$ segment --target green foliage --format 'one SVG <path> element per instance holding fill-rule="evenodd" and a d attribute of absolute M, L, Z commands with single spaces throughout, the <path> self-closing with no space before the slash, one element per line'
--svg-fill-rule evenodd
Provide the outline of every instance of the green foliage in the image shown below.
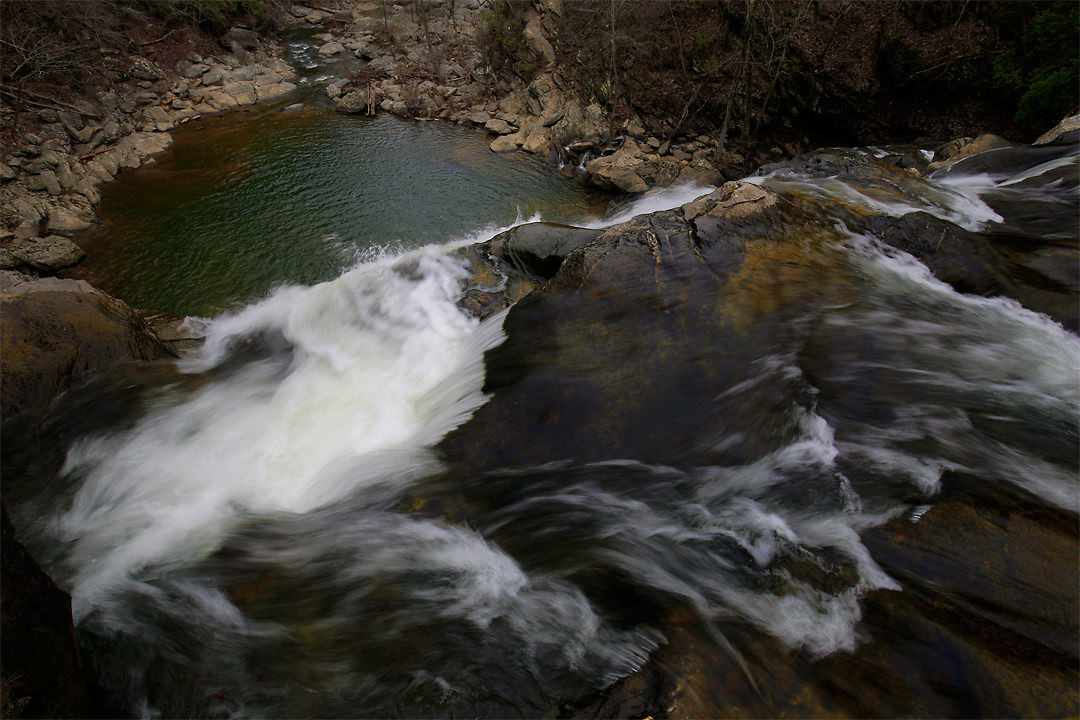
<path fill-rule="evenodd" d="M 1011 92 L 1016 99 L 1015 121 L 1037 127 L 1052 124 L 1080 105 L 1080 4 L 1068 1 L 1049 3 L 1017 3 L 1005 4 L 996 18 L 1001 32 L 1014 46 L 996 57 L 993 66 L 993 78 L 998 87 Z"/>

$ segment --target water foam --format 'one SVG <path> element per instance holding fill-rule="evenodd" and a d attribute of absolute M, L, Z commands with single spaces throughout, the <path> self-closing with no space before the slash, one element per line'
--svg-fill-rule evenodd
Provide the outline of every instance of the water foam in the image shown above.
<path fill-rule="evenodd" d="M 364 483 L 387 477 L 387 459 L 369 462 L 381 452 L 396 450 L 394 477 L 403 482 L 432 468 L 423 448 L 459 423 L 483 402 L 483 351 L 501 342 L 500 317 L 482 324 L 462 313 L 454 304 L 466 271 L 457 259 L 436 247 L 360 266 L 332 281 L 311 287 L 283 287 L 262 302 L 209 323 L 203 351 L 181 362 L 186 373 L 211 372 L 251 343 L 265 356 L 230 369 L 178 404 L 156 408 L 126 434 L 83 440 L 72 446 L 63 472 L 86 476 L 70 510 L 58 522 L 61 536 L 74 544 L 68 562 L 78 569 L 73 594 L 77 616 L 93 603 L 98 592 L 151 563 L 206 554 L 244 513 L 305 512 L 347 496 Z"/>

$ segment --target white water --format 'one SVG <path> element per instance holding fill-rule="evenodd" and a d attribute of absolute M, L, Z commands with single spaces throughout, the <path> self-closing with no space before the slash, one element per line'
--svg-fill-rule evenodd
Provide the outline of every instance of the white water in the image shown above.
<path fill-rule="evenodd" d="M 207 323 L 202 350 L 179 363 L 186 373 L 209 373 L 210 381 L 188 397 L 154 407 L 128 432 L 80 440 L 70 449 L 63 473 L 84 479 L 71 506 L 49 531 L 68 546 L 65 561 L 77 621 L 149 567 L 208 556 L 231 530 L 252 515 L 309 512 L 359 492 L 400 493 L 413 481 L 438 469 L 428 449 L 487 399 L 482 393 L 484 351 L 502 342 L 501 315 L 480 323 L 455 306 L 467 269 L 445 248 L 430 246 L 417 251 L 362 263 L 333 281 L 310 287 L 283 287 L 262 301 Z M 684 189 L 648 196 L 595 226 L 613 225 L 625 217 L 679 204 L 702 190 Z M 488 227 L 450 246 L 480 241 L 508 228 Z M 229 365 L 234 355 L 253 343 L 257 357 Z"/>

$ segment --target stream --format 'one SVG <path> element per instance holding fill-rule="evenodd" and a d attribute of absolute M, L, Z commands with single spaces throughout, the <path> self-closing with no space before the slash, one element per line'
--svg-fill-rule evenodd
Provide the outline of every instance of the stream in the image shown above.
<path fill-rule="evenodd" d="M 541 294 L 482 321 L 456 304 L 472 272 L 453 250 L 536 218 L 600 228 L 689 202 L 711 188 L 676 188 L 616 205 L 528 158 L 494 156 L 480 134 L 441 125 L 338 116 L 312 103 L 287 113 L 278 106 L 182 129 L 159 161 L 105 188 L 100 227 L 87 240 L 88 262 L 77 272 L 135 305 L 198 317 L 207 338 L 200 350 L 129 383 L 79 388 L 49 422 L 65 429 L 60 467 L 12 513 L 34 554 L 71 596 L 78 631 L 107 688 L 127 712 L 144 717 L 263 717 L 480 716 L 1071 715 L 1077 714 L 1077 548 L 1080 340 L 1059 323 L 1008 298 L 960 294 L 913 259 L 826 215 L 813 236 L 793 231 L 777 246 L 750 243 L 732 280 L 681 268 L 654 289 L 651 267 L 589 295 Z M 977 233 L 1028 239 L 1050 254 L 1076 245 L 1076 148 L 936 175 L 914 189 L 817 176 L 794 164 L 764 171 L 750 180 L 789 197 L 897 217 L 921 211 Z"/>

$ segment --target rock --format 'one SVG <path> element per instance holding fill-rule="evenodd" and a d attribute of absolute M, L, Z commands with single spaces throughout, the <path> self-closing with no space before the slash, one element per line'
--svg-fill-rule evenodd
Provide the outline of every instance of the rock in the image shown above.
<path fill-rule="evenodd" d="M 485 124 L 485 128 L 491 133 L 499 135 L 511 134 L 517 130 L 504 120 L 496 118 L 488 120 Z"/>
<path fill-rule="evenodd" d="M 195 79 L 202 76 L 210 70 L 210 66 L 203 63 L 189 63 L 185 61 L 181 61 L 185 64 L 181 70 L 181 75 L 187 78 Z"/>
<path fill-rule="evenodd" d="M 4 658 L 4 676 L 13 679 L 4 690 L 3 703 L 5 717 L 105 717 L 118 715 L 117 711 L 106 709 L 104 690 L 97 684 L 91 665 L 83 659 L 74 633 L 70 596 L 57 587 L 18 540 L 4 507 L 0 512 L 0 540 L 4 549 L 0 559 L 0 650 Z"/>
<path fill-rule="evenodd" d="M 318 51 L 319 57 L 331 57 L 346 52 L 345 48 L 341 43 L 334 41 L 322 45 Z"/>
<path fill-rule="evenodd" d="M 149 60 L 145 58 L 135 57 L 129 72 L 131 76 L 140 80 L 149 81 L 155 81 L 161 79 L 163 75 L 159 68 Z"/>
<path fill-rule="evenodd" d="M 298 18 L 306 18 L 306 16 L 312 12 L 312 9 L 308 7 L 300 5 L 292 5 L 289 9 L 289 13 Z"/>
<path fill-rule="evenodd" d="M 55 206 L 49 209 L 47 229 L 56 233 L 74 233 L 88 228 L 92 226 L 93 222 L 84 215 L 67 208 L 59 206 Z"/>
<path fill-rule="evenodd" d="M 474 288 L 470 288 L 463 295 L 457 304 L 465 311 L 482 320 L 495 314 L 509 307 L 510 301 L 501 293 L 484 291 Z"/>
<path fill-rule="evenodd" d="M 521 146 L 524 151 L 534 154 L 541 154 L 547 152 L 550 148 L 551 143 L 550 136 L 550 131 L 542 126 L 538 126 L 531 131 Z"/>
<path fill-rule="evenodd" d="M 991 150 L 1012 147 L 1012 143 L 998 136 L 990 134 L 983 134 L 973 140 L 969 138 L 958 138 L 938 147 L 935 151 L 933 161 L 926 168 L 931 171 L 948 165 L 962 159 Z"/>
<path fill-rule="evenodd" d="M 368 96 L 366 91 L 358 90 L 354 90 L 341 97 L 335 108 L 337 112 L 348 114 L 365 114 L 368 110 Z"/>
<path fill-rule="evenodd" d="M 58 195 L 63 191 L 56 175 L 52 170 L 43 170 L 35 176 L 28 177 L 27 186 L 33 190 L 45 190 L 51 195 Z"/>
<path fill-rule="evenodd" d="M 520 132 L 500 136 L 491 142 L 490 148 L 493 152 L 500 153 L 504 153 L 516 151 L 524 141 Z"/>
<path fill-rule="evenodd" d="M 7 181 L 13 180 L 17 175 L 16 170 L 11 166 L 4 163 L 0 163 L 0 180 Z"/>
<path fill-rule="evenodd" d="M 219 41 L 224 48 L 231 49 L 234 43 L 244 50 L 252 51 L 260 48 L 261 44 L 257 33 L 248 28 L 240 26 L 235 26 L 220 37 Z"/>
<path fill-rule="evenodd" d="M 640 193 L 648 189 L 647 183 L 636 173 L 636 168 L 642 164 L 640 149 L 633 139 L 627 138 L 622 147 L 611 155 L 597 158 L 587 163 L 585 168 L 589 181 L 600 188 L 615 189 L 630 193 Z"/>
<path fill-rule="evenodd" d="M 65 162 L 59 165 L 56 172 L 56 176 L 62 189 L 68 190 L 74 187 L 77 181 L 77 179 L 67 163 Z"/>
<path fill-rule="evenodd" d="M 248 105 L 253 104 L 257 101 L 258 97 L 254 84 L 248 81 L 238 81 L 224 85 L 222 91 L 235 99 L 235 103 L 239 105 Z"/>
<path fill-rule="evenodd" d="M 491 254 L 512 266 L 519 271 L 538 278 L 548 279 L 554 276 L 566 257 L 597 238 L 603 231 L 550 223 L 538 222 L 520 225 L 493 238 L 490 242 Z"/>
<path fill-rule="evenodd" d="M 1061 121 L 1053 128 L 1045 133 L 1035 140 L 1034 145 L 1055 144 L 1074 144 L 1080 141 L 1080 114 L 1076 114 L 1065 118 Z"/>
<path fill-rule="evenodd" d="M 491 115 L 487 112 L 482 110 L 474 112 L 469 115 L 469 121 L 479 125 L 485 125 L 492 120 Z"/>
<path fill-rule="evenodd" d="M 552 127 L 561 121 L 565 116 L 565 110 L 560 109 L 547 115 L 542 122 L 543 127 L 548 128 Z"/>
<path fill-rule="evenodd" d="M 12 256 L 20 262 L 37 270 L 45 272 L 54 272 L 75 265 L 85 257 L 85 252 L 74 243 L 66 238 L 56 235 L 51 235 L 41 239 L 25 243 L 12 251 Z"/>
<path fill-rule="evenodd" d="M 279 82 L 279 83 L 262 86 L 258 86 L 257 91 L 257 97 L 260 102 L 272 99 L 289 93 L 296 90 L 297 86 L 288 82 Z"/>
<path fill-rule="evenodd" d="M 551 44 L 543 34 L 539 14 L 531 7 L 525 14 L 526 23 L 523 34 L 534 50 L 544 66 L 552 66 L 555 61 L 555 53 Z"/>
<path fill-rule="evenodd" d="M 4 320 L 0 328 L 0 349 L 4 370 L 0 383 L 1 404 L 4 421 L 17 414 L 42 412 L 58 394 L 98 373 L 120 363 L 158 359 L 173 356 L 172 350 L 156 338 L 138 315 L 125 304 L 93 288 L 87 282 L 49 278 L 21 284 L 0 294 L 0 305 Z"/>
<path fill-rule="evenodd" d="M 71 111 L 64 110 L 56 113 L 59 121 L 69 132 L 75 132 L 83 129 L 85 125 L 83 117 L 79 114 Z"/>

